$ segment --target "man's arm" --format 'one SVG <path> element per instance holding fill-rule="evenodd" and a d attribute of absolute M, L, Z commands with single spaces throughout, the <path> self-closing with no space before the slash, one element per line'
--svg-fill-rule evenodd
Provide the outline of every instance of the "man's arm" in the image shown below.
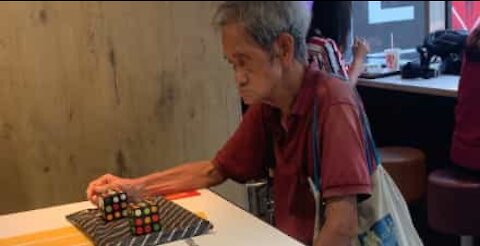
<path fill-rule="evenodd" d="M 314 246 L 326 246 L 330 245 L 347 246 L 351 245 L 352 241 L 357 234 L 358 225 L 357 210 L 357 203 L 356 196 L 348 196 L 342 197 L 328 199 L 325 211 L 325 222 L 316 241 L 314 242 Z"/>
<path fill-rule="evenodd" d="M 87 189 L 87 198 L 95 204 L 99 194 L 108 189 L 116 188 L 126 192 L 133 199 L 179 192 L 195 189 L 210 187 L 221 183 L 227 178 L 242 182 L 254 178 L 262 176 L 264 171 L 264 163 L 267 143 L 266 132 L 263 121 L 262 105 L 253 105 L 244 116 L 239 127 L 217 154 L 212 161 L 203 161 L 188 163 L 173 168 L 134 179 L 126 179 L 107 174 L 91 182 Z"/>
<path fill-rule="evenodd" d="M 118 189 L 127 192 L 128 195 L 134 199 L 142 199 L 146 197 L 160 195 L 168 194 L 213 186 L 222 183 L 226 178 L 211 161 L 201 161 L 181 165 L 173 168 L 134 179 L 121 178 L 110 174 L 103 175 L 90 183 L 86 191 L 88 200 L 95 204 L 97 203 L 98 195 L 109 189 Z"/>
<path fill-rule="evenodd" d="M 195 189 L 205 188 L 217 185 L 223 182 L 226 178 L 211 161 L 203 161 L 201 162 L 188 163 L 165 171 L 156 173 L 139 178 L 140 182 L 145 188 L 146 193 L 148 196 L 152 196 L 175 193 Z"/>

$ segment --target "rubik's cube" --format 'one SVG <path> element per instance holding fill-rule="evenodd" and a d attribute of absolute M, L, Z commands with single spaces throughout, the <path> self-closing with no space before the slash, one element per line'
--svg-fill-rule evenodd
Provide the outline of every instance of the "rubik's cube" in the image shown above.
<path fill-rule="evenodd" d="M 128 201 L 126 193 L 114 191 L 111 190 L 99 197 L 99 207 L 102 213 L 102 215 L 106 222 L 108 222 L 122 218 L 128 216 Z"/>
<path fill-rule="evenodd" d="M 151 233 L 152 232 L 157 232 L 161 230 L 161 227 L 159 215 L 159 209 L 157 204 L 151 201 L 144 201 L 137 204 L 131 204 L 129 208 L 129 217 L 130 227 L 133 235 L 138 236 Z"/>

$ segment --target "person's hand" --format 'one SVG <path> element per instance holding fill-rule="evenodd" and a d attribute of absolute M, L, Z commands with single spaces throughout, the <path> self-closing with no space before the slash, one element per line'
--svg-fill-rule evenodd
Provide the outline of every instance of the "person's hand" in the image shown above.
<path fill-rule="evenodd" d="M 356 86 L 358 79 L 360 75 L 364 70 L 364 59 L 366 55 L 370 52 L 370 48 L 368 43 L 365 39 L 357 37 L 356 37 L 353 44 L 352 49 L 353 59 L 350 65 L 350 68 L 348 73 L 349 75 L 349 79 L 351 82 L 352 86 Z"/>
<path fill-rule="evenodd" d="M 368 42 L 364 39 L 359 37 L 355 37 L 354 43 L 352 47 L 352 52 L 355 61 L 362 61 L 363 63 L 363 60 L 370 51 L 370 47 Z"/>
<path fill-rule="evenodd" d="M 143 199 L 145 196 L 145 191 L 144 186 L 140 180 L 136 179 L 132 179 L 122 178 L 115 176 L 111 174 L 106 174 L 90 182 L 86 191 L 87 199 L 91 201 L 93 204 L 97 205 L 99 196 L 104 193 L 110 190 L 122 191 L 126 193 L 129 198 L 134 201 Z"/>

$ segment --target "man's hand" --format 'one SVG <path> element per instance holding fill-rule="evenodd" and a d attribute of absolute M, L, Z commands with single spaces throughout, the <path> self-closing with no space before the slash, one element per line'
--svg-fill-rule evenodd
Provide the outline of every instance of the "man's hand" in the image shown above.
<path fill-rule="evenodd" d="M 115 176 L 111 174 L 106 174 L 89 183 L 88 187 L 86 191 L 87 199 L 91 201 L 93 204 L 97 205 L 99 195 L 111 189 L 126 192 L 130 199 L 134 200 L 141 200 L 145 195 L 144 186 L 140 180 L 136 179 L 130 179 L 122 178 Z"/>

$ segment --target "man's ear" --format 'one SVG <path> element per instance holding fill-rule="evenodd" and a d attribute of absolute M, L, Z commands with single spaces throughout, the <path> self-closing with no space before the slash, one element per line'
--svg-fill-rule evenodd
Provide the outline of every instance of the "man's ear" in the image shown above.
<path fill-rule="evenodd" d="M 281 33 L 277 39 L 276 42 L 276 50 L 274 51 L 284 66 L 289 66 L 294 61 L 295 57 L 294 58 L 295 48 L 295 42 L 293 36 L 287 33 Z"/>

